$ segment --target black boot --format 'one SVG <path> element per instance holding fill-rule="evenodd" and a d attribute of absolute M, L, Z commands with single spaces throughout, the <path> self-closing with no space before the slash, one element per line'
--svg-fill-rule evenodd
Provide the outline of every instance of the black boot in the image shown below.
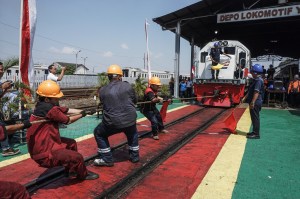
<path fill-rule="evenodd" d="M 90 171 L 88 171 L 87 176 L 86 175 L 85 180 L 92 180 L 100 178 L 99 177 L 99 175 Z"/>
<path fill-rule="evenodd" d="M 251 134 L 250 134 L 246 136 L 248 139 L 260 139 L 260 135 L 255 133 Z"/>

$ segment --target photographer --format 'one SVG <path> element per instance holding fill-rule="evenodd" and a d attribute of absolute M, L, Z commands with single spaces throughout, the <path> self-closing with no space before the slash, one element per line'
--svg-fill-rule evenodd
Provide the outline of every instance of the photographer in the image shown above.
<path fill-rule="evenodd" d="M 13 85 L 12 81 L 7 81 L 0 84 L 0 98 L 8 97 L 8 102 L 11 102 L 18 96 L 12 93 L 8 92 L 7 92 Z M 20 153 L 20 150 L 18 149 L 13 149 L 9 144 L 9 140 L 7 136 L 3 141 L 0 142 L 2 150 L 2 156 L 5 157 L 15 155 Z M 4 71 L 3 63 L 1 61 L 0 63 L 0 79 L 3 77 Z M 0 121 L 2 122 L 4 121 L 4 117 L 3 116 L 2 111 L 6 109 L 7 108 L 7 104 L 6 107 L 4 104 L 3 109 L 3 110 L 0 110 Z"/>

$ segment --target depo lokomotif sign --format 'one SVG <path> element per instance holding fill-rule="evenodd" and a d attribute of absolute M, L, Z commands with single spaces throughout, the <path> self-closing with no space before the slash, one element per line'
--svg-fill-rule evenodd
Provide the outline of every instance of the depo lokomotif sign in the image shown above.
<path fill-rule="evenodd" d="M 274 18 L 287 17 L 296 16 L 300 16 L 300 5 L 295 5 L 291 6 L 279 7 L 262 9 L 248 10 L 239 12 L 235 12 L 218 14 L 217 17 L 217 23 L 221 23 L 234 22 L 241 21 L 258 20 Z"/>

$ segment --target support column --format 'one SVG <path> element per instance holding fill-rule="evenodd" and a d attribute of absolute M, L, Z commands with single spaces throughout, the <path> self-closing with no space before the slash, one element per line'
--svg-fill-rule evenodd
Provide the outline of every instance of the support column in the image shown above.
<path fill-rule="evenodd" d="M 181 21 L 178 21 L 177 24 L 175 38 L 175 60 L 174 77 L 175 82 L 174 85 L 174 94 L 175 98 L 178 98 L 179 96 L 179 78 L 180 60 L 180 39 L 181 29 L 180 25 Z"/>
<path fill-rule="evenodd" d="M 300 74 L 300 57 L 298 60 L 298 71 Z"/>
<path fill-rule="evenodd" d="M 194 38 L 193 36 L 190 44 L 191 46 L 191 59 L 190 72 L 190 76 L 192 82 L 194 78 L 192 68 L 193 70 L 194 62 Z"/>

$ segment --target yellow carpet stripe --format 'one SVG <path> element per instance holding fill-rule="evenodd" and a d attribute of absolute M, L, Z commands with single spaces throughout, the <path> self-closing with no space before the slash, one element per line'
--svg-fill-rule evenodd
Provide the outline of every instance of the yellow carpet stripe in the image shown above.
<path fill-rule="evenodd" d="M 192 199 L 230 199 L 232 196 L 232 192 L 234 188 L 237 178 L 240 166 L 244 152 L 246 143 L 246 138 L 244 135 L 249 131 L 251 124 L 249 109 L 246 109 L 244 113 L 238 123 L 237 127 L 238 135 L 232 134 L 230 135 L 216 159 L 192 197 Z"/>
<path fill-rule="evenodd" d="M 26 154 L 19 156 L 6 160 L 0 162 L 0 168 L 16 163 L 26 159 L 30 158 L 30 156 L 27 152 Z"/>
<path fill-rule="evenodd" d="M 27 159 L 31 157 L 30 156 L 27 152 L 26 154 L 19 156 L 6 160 L 0 162 L 0 168 L 16 163 Z M 79 142 L 93 137 L 95 136 L 93 134 L 89 134 L 75 139 L 77 141 L 75 142 Z M 175 111 L 186 107 L 190 105 L 185 105 L 167 111 L 167 113 Z M 146 120 L 148 119 L 144 117 L 137 120 L 137 122 L 141 122 Z"/>

